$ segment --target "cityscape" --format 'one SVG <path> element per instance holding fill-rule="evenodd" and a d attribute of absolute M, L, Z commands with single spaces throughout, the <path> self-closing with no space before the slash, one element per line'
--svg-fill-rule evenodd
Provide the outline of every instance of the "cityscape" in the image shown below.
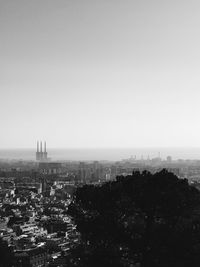
<path fill-rule="evenodd" d="M 165 1 L 141 0 L 0 0 L 0 177 L 0 267 L 200 267 L 200 127 L 199 118 L 200 80 L 199 76 L 200 64 L 200 3 L 196 0 L 171 0 Z"/>
<path fill-rule="evenodd" d="M 129 158 L 118 161 L 110 161 L 106 160 L 100 161 L 55 161 L 48 157 L 48 149 L 46 143 L 37 141 L 35 153 L 35 160 L 31 161 L 23 160 L 4 160 L 0 162 L 0 194 L 1 218 L 0 235 L 2 242 L 6 242 L 12 250 L 12 266 L 71 266 L 67 261 L 70 250 L 76 246 L 80 240 L 80 234 L 72 217 L 68 214 L 67 210 L 73 200 L 74 193 L 77 189 L 89 185 L 99 186 L 116 180 L 116 177 L 124 176 L 128 176 L 135 172 L 143 173 L 145 171 L 155 174 L 165 169 L 170 173 L 174 173 L 179 179 L 186 179 L 190 185 L 200 190 L 200 160 L 174 160 L 170 155 L 163 159 L 159 156 L 154 158 L 141 159 L 132 156 Z"/>

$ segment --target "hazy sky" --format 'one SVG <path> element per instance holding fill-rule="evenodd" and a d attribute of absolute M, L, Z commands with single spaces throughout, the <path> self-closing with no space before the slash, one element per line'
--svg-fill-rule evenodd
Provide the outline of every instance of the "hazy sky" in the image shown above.
<path fill-rule="evenodd" d="M 23 147 L 34 147 L 37 139 L 46 140 L 49 147 L 114 147 L 179 146 L 200 146 L 200 9 L 200 2 L 192 0 L 85 0 L 0 0 L 0 148 Z"/>

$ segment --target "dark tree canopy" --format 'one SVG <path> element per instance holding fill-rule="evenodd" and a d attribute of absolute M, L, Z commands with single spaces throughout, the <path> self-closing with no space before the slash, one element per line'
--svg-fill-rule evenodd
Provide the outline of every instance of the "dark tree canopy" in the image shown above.
<path fill-rule="evenodd" d="M 144 171 L 143 173 L 135 172 L 131 175 L 127 176 L 118 176 L 115 181 L 105 183 L 100 186 L 88 185 L 78 188 L 75 194 L 73 202 L 69 208 L 69 213 L 74 219 L 77 225 L 77 229 L 81 234 L 81 243 L 72 251 L 71 260 L 73 266 L 91 267 L 96 266 L 117 266 L 142 266 L 155 267 L 200 266 L 200 194 L 198 190 L 193 187 L 189 186 L 186 179 L 179 179 L 172 173 L 163 170 L 155 174 Z"/>
<path fill-rule="evenodd" d="M 0 267 L 11 267 L 13 262 L 13 255 L 12 250 L 9 246 L 8 248 L 7 242 L 2 240 L 1 238 L 0 241 Z"/>

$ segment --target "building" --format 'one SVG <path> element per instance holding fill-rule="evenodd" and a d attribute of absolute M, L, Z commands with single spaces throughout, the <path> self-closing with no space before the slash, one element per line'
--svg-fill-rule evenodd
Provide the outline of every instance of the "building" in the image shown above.
<path fill-rule="evenodd" d="M 16 183 L 16 188 L 18 192 L 19 193 L 25 190 L 27 191 L 31 191 L 37 193 L 37 194 L 41 194 L 42 192 L 42 183 L 31 181 L 30 182 L 24 181 L 25 182 L 20 182 Z"/>
<path fill-rule="evenodd" d="M 48 156 L 46 148 L 46 140 L 44 143 L 44 150 L 43 152 L 42 142 L 40 142 L 40 150 L 39 147 L 39 141 L 37 141 L 37 145 L 36 156 L 36 161 L 42 161 L 40 162 L 46 161 L 48 160 Z"/>
<path fill-rule="evenodd" d="M 35 247 L 37 248 L 27 249 L 28 250 L 15 251 L 14 255 L 14 259 L 13 266 L 16 267 L 43 267 L 47 266 L 47 253 L 45 249 L 41 247 Z"/>
<path fill-rule="evenodd" d="M 40 173 L 45 174 L 60 174 L 62 171 L 62 164 L 59 162 L 40 162 L 39 165 L 39 169 Z"/>

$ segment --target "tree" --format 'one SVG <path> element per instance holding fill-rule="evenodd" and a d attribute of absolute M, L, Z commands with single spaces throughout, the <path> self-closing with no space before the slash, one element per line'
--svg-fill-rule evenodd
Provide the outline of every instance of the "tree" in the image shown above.
<path fill-rule="evenodd" d="M 13 262 L 13 256 L 14 258 L 12 250 L 10 247 L 9 248 L 7 242 L 2 240 L 1 238 L 0 241 L 0 267 L 11 267 Z"/>
<path fill-rule="evenodd" d="M 142 266 L 164 267 L 165 266 L 199 266 L 200 262 L 200 222 L 198 212 L 200 205 L 200 194 L 198 190 L 190 186 L 186 179 L 179 179 L 172 173 L 163 170 L 155 175 L 145 171 L 143 173 L 135 172 L 131 175 L 125 177 L 121 176 L 117 177 L 115 181 L 105 183 L 100 186 L 88 185 L 78 188 L 74 196 L 74 200 L 69 208 L 68 212 L 74 219 L 77 225 L 77 229 L 81 234 L 81 242 L 77 248 L 72 251 L 72 261 L 74 266 L 130 266 L 138 263 Z M 187 263 L 192 261 L 193 265 Z"/>

